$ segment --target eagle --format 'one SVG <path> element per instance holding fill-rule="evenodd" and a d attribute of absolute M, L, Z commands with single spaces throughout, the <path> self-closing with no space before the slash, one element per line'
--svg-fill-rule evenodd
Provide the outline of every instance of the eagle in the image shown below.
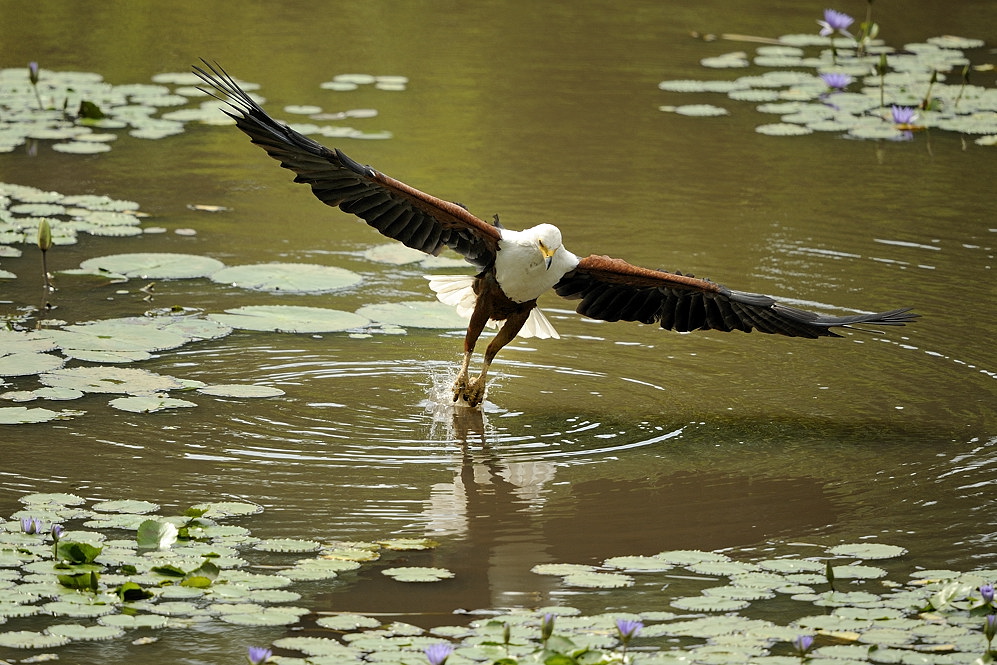
<path fill-rule="evenodd" d="M 474 275 L 440 275 L 427 278 L 440 301 L 455 307 L 469 322 L 463 344 L 463 359 L 453 387 L 453 400 L 475 407 L 484 401 L 488 371 L 497 353 L 516 337 L 558 338 L 557 332 L 537 306 L 538 297 L 551 290 L 563 298 L 579 301 L 574 311 L 593 320 L 641 322 L 680 332 L 702 330 L 758 332 L 804 338 L 841 337 L 834 329 L 858 325 L 901 326 L 918 317 L 907 307 L 871 314 L 829 316 L 782 304 L 770 296 L 734 290 L 712 281 L 685 274 L 636 266 L 622 259 L 602 255 L 576 256 L 565 247 L 559 228 L 547 222 L 519 231 L 504 228 L 497 219 L 489 223 L 472 214 L 465 206 L 427 194 L 347 156 L 341 149 L 325 147 L 271 117 L 221 66 L 204 61 L 192 70 L 210 88 L 202 90 L 228 105 L 223 109 L 252 141 L 294 174 L 294 182 L 308 184 L 319 201 L 356 216 L 384 235 L 432 256 L 449 247 L 474 267 Z M 470 367 L 478 339 L 487 326 L 499 328 L 485 349 L 480 370 L 473 378 Z"/>

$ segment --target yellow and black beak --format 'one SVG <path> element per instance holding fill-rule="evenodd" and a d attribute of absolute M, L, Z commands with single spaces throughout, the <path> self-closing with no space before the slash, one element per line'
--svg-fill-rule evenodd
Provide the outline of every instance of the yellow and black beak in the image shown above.
<path fill-rule="evenodd" d="M 546 269 L 549 270 L 552 264 L 553 257 L 556 252 L 556 249 L 552 250 L 547 247 L 543 242 L 538 242 L 539 248 L 544 257 Z"/>

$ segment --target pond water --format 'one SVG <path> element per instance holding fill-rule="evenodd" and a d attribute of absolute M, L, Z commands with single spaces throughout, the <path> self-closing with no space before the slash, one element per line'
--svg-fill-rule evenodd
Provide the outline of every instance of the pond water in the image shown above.
<path fill-rule="evenodd" d="M 190 380 L 276 386 L 286 395 L 254 400 L 181 395 L 198 406 L 147 415 L 117 411 L 99 394 L 48 407 L 86 410 L 73 420 L 2 428 L 0 516 L 15 513 L 24 493 L 68 491 L 91 500 L 135 498 L 161 503 L 167 515 L 199 502 L 238 500 L 261 504 L 266 511 L 244 521 L 258 537 L 337 541 L 430 536 L 441 546 L 403 559 L 454 571 L 454 582 L 405 588 L 369 570 L 350 581 L 310 587 L 309 609 L 377 613 L 424 626 L 454 622 L 453 610 L 571 604 L 587 612 L 668 608 L 668 594 L 568 590 L 529 570 L 542 562 L 598 563 L 607 557 L 692 549 L 778 556 L 808 545 L 875 540 L 909 549 L 895 569 L 997 567 L 997 514 L 992 507 L 997 454 L 994 151 L 952 131 L 918 132 L 910 142 L 847 140 L 835 132 L 778 138 L 753 131 L 772 119 L 722 95 L 669 93 L 657 88 L 664 79 L 734 78 L 757 70 L 704 70 L 698 60 L 755 45 L 694 39 L 690 32 L 772 36 L 814 32 L 823 4 L 706 0 L 683 8 L 658 2 L 522 3 L 296 3 L 275 9 L 258 3 L 43 3 L 0 25 L 1 66 L 99 72 L 110 83 L 148 82 L 156 73 L 185 71 L 202 56 L 257 84 L 276 118 L 286 105 L 314 104 L 329 112 L 375 108 L 377 116 L 347 121 L 364 132 L 391 132 L 390 140 L 321 139 L 385 173 L 514 228 L 553 221 L 574 254 L 604 253 L 837 312 L 912 306 L 924 317 L 906 328 L 811 341 L 724 333 L 675 334 L 644 326 L 583 321 L 553 294 L 540 301 L 563 339 L 514 341 L 499 357 L 485 412 L 465 413 L 440 406 L 460 356 L 461 332 L 410 328 L 405 335 L 285 334 L 247 331 L 157 354 L 137 367 Z M 50 317 L 71 322 L 139 315 L 155 307 L 183 306 L 214 312 L 246 305 L 295 304 L 354 310 L 366 303 L 432 299 L 418 265 L 393 266 L 365 260 L 361 253 L 384 240 L 354 218 L 322 205 L 235 129 L 192 124 L 182 134 L 155 141 L 121 135 L 108 153 L 88 157 L 41 149 L 0 154 L 0 180 L 68 194 L 100 194 L 134 201 L 165 234 L 120 238 L 90 237 L 48 253 L 52 271 L 74 268 L 90 257 L 129 252 L 181 252 L 211 256 L 230 265 L 276 261 L 339 265 L 364 275 L 360 286 L 326 295 L 276 295 L 224 287 L 204 279 L 108 285 L 59 275 Z M 237 661 L 244 644 L 269 644 L 291 628 L 210 628 L 164 634 L 156 645 L 72 645 L 61 650 L 66 660 L 210 663 Z M 990 41 L 973 56 L 992 63 L 997 6 L 986 0 L 946 3 L 875 2 L 882 37 L 895 46 L 948 33 Z M 42 301 L 37 252 L 25 244 L 24 255 L 1 263 L 19 278 L 1 282 L 0 308 L 6 315 Z M 318 85 L 347 72 L 408 77 L 404 90 L 329 91 Z M 725 105 L 727 116 L 699 118 L 661 112 L 660 105 Z M 4 390 L 33 389 L 34 379 L 9 377 Z M 851 0 L 836 8 L 861 17 L 867 4 Z M 983 71 L 972 82 L 993 88 L 993 72 Z M 31 652 L 0 649 L 0 659 L 25 658 Z M 223 206 L 222 213 L 192 210 L 195 205 Z"/>

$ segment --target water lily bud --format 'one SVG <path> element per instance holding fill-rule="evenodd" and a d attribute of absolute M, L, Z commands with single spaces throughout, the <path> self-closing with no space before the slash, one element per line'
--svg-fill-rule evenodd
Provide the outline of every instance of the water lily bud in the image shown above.
<path fill-rule="evenodd" d="M 551 636 L 553 632 L 556 615 L 552 613 L 545 613 L 541 621 L 541 637 L 546 642 Z"/>
<path fill-rule="evenodd" d="M 43 252 L 48 250 L 53 246 L 51 228 L 48 220 L 43 218 L 40 222 L 38 228 L 38 235 L 37 242 L 39 247 Z"/>
<path fill-rule="evenodd" d="M 39 66 L 37 62 L 33 61 L 28 63 L 28 67 L 29 79 L 32 85 L 37 85 L 39 78 Z"/>

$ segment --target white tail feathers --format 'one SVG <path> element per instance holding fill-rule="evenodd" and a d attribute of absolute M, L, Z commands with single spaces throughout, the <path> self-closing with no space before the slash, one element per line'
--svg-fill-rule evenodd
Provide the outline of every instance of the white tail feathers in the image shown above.
<path fill-rule="evenodd" d="M 429 280 L 429 286 L 437 295 L 438 299 L 445 304 L 455 307 L 459 316 L 470 319 L 474 309 L 476 297 L 473 291 L 473 285 L 474 277 L 466 275 L 424 275 L 425 279 Z M 525 338 L 534 337 L 541 339 L 553 338 L 559 340 L 559 335 L 549 321 L 537 307 L 530 311 L 530 316 L 517 336 Z M 500 322 L 489 319 L 488 326 L 494 328 L 499 328 Z"/>

